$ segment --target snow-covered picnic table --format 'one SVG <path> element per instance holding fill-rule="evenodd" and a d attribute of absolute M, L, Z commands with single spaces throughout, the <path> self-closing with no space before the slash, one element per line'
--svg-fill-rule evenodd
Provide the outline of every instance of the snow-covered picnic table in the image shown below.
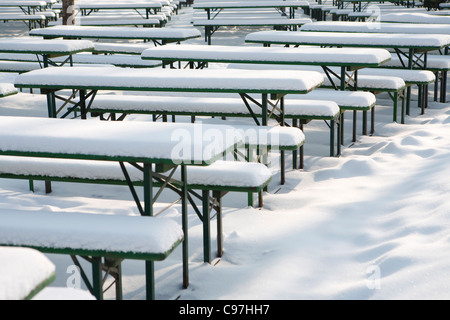
<path fill-rule="evenodd" d="M 264 71 L 226 70 L 217 71 L 213 69 L 196 70 L 176 69 L 134 69 L 86 67 L 77 67 L 69 68 L 62 67 L 37 70 L 18 76 L 15 81 L 15 86 L 19 88 L 38 88 L 53 91 L 65 89 L 75 89 L 80 90 L 81 100 L 72 108 L 81 108 L 82 114 L 86 112 L 85 106 L 89 97 L 95 98 L 95 93 L 99 90 L 193 92 L 208 92 L 246 94 L 262 94 L 262 100 L 261 104 L 263 124 L 266 125 L 268 110 L 267 101 L 268 95 L 283 96 L 287 94 L 305 94 L 320 86 L 323 82 L 323 76 L 316 72 L 285 71 L 281 74 L 275 71 L 268 70 Z M 56 109 L 54 105 L 49 104 L 50 117 L 56 116 Z M 71 113 L 70 109 L 64 116 Z M 92 91 L 86 94 L 86 90 Z"/>
<path fill-rule="evenodd" d="M 227 9 L 255 9 L 272 8 L 280 11 L 280 15 L 285 13 L 281 10 L 289 9 L 289 18 L 295 18 L 295 9 L 301 7 L 309 7 L 309 3 L 306 1 L 273 1 L 268 0 L 264 1 L 217 1 L 194 3 L 193 9 L 205 10 L 207 13 L 207 19 L 214 19 L 222 10 Z"/>
<path fill-rule="evenodd" d="M 0 246 L 0 300 L 27 300 L 32 298 L 54 280 L 55 276 L 55 266 L 45 255 L 36 250 L 28 248 L 16 248 Z"/>
<path fill-rule="evenodd" d="M 181 198 L 183 234 L 184 232 L 183 255 L 184 286 L 188 286 L 188 250 L 187 243 L 188 235 L 187 216 L 188 212 L 187 179 L 187 166 L 193 165 L 198 166 L 210 165 L 227 153 L 244 142 L 241 134 L 231 126 L 225 125 L 221 126 L 184 123 L 154 123 L 134 121 L 98 121 L 97 119 L 84 121 L 74 120 L 27 117 L 0 117 L 0 156 L 13 156 L 81 160 L 94 160 L 118 162 L 125 176 L 128 176 L 124 163 L 128 162 L 141 170 L 144 194 L 143 206 L 134 190 L 133 184 L 129 184 L 139 210 L 142 216 L 153 216 L 153 165 L 168 165 L 181 171 L 179 193 Z M 170 182 L 171 176 L 167 177 L 162 173 L 157 176 Z M 180 140 L 180 135 L 187 136 L 193 138 Z M 57 70 L 61 68 L 48 68 L 39 71 Z M 209 132 L 213 134 L 216 139 L 212 142 Z"/>
<path fill-rule="evenodd" d="M 341 67 L 340 84 L 335 85 L 343 89 L 348 80 L 346 71 L 352 70 L 356 71 L 361 68 L 378 66 L 390 60 L 390 53 L 384 49 L 374 49 L 356 48 L 352 50 L 340 48 L 266 48 L 262 49 L 257 47 L 217 46 L 184 45 L 182 46 L 168 46 L 146 49 L 141 55 L 143 59 L 161 60 L 165 63 L 171 63 L 177 61 L 181 61 L 196 62 L 204 66 L 206 62 L 235 63 L 269 64 L 296 65 L 312 65 L 321 66 L 327 73 L 330 67 Z"/>
<path fill-rule="evenodd" d="M 46 39 L 58 38 L 62 37 L 66 38 L 111 39 L 134 40 L 152 41 L 156 44 L 164 44 L 174 42 L 179 42 L 200 37 L 201 35 L 200 31 L 194 28 L 144 28 L 122 27 L 109 27 L 101 26 L 97 27 L 83 26 L 66 26 L 62 25 L 47 28 L 37 29 L 30 31 L 30 36 L 40 36 Z"/>

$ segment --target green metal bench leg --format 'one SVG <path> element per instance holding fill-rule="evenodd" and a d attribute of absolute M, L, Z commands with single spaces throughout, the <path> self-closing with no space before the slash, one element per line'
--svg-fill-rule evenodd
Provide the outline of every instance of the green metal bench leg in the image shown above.
<path fill-rule="evenodd" d="M 396 92 L 394 93 L 393 104 L 393 122 L 397 122 L 398 103 L 398 92 Z"/>
<path fill-rule="evenodd" d="M 353 129 L 352 133 L 353 131 L 352 138 L 352 142 L 355 142 L 356 140 L 356 127 L 357 117 L 357 113 L 355 109 L 353 112 L 353 126 L 352 131 Z"/>
<path fill-rule="evenodd" d="M 292 164 L 293 170 L 296 170 L 297 168 L 297 159 L 298 155 L 297 152 L 298 152 L 297 150 L 293 150 L 292 153 L 292 160 L 293 158 Z M 297 127 L 297 119 L 293 119 L 292 122 L 292 127 Z"/>
<path fill-rule="evenodd" d="M 373 106 L 371 112 L 371 129 L 370 134 L 373 134 L 374 133 L 375 117 L 375 106 Z"/>
<path fill-rule="evenodd" d="M 222 213 L 222 196 L 220 191 L 213 191 L 213 196 L 217 202 L 218 203 L 217 216 L 217 253 L 218 257 L 222 257 L 223 253 L 223 240 Z"/>
<path fill-rule="evenodd" d="M 102 266 L 101 257 L 92 257 L 92 276 L 93 294 L 97 300 L 103 300 L 103 291 L 102 270 Z"/>
<path fill-rule="evenodd" d="M 210 211 L 209 194 L 209 190 L 202 190 L 202 204 L 203 212 L 202 216 L 203 228 L 203 236 L 204 258 L 204 262 L 211 263 L 211 243 L 210 220 Z"/>
<path fill-rule="evenodd" d="M 183 263 L 183 287 L 186 288 L 189 286 L 189 268 L 188 261 L 189 257 L 188 252 L 188 209 L 187 204 L 188 200 L 187 175 L 187 170 L 186 165 L 181 165 L 181 174 L 182 186 L 181 190 L 182 202 L 182 226 L 184 237 L 182 249 Z"/>
<path fill-rule="evenodd" d="M 253 151 L 251 147 L 248 147 L 247 150 L 247 160 L 248 162 L 252 162 L 253 160 Z M 253 192 L 249 192 L 248 195 L 248 206 L 249 206 L 253 207 L 254 203 L 254 197 Z"/>
<path fill-rule="evenodd" d="M 333 119 L 330 123 L 330 155 L 332 158 L 335 154 L 334 155 L 335 149 L 334 150 L 335 139 L 335 124 Z"/>
<path fill-rule="evenodd" d="M 149 300 L 155 300 L 155 285 L 154 270 L 155 272 L 154 265 L 154 261 L 145 261 L 145 265 L 146 283 L 146 299 Z"/>
<path fill-rule="evenodd" d="M 404 124 L 405 122 L 405 96 L 403 91 L 402 102 L 401 113 L 402 111 L 401 118 L 401 123 Z M 408 100 L 406 100 L 406 103 L 408 103 Z M 408 87 L 409 89 L 411 88 L 409 87 Z"/>
<path fill-rule="evenodd" d="M 362 133 L 363 135 L 367 135 L 367 111 L 363 111 L 362 129 Z"/>
<path fill-rule="evenodd" d="M 411 86 L 408 86 L 406 90 L 406 114 L 409 115 L 410 113 L 410 109 L 411 93 Z"/>

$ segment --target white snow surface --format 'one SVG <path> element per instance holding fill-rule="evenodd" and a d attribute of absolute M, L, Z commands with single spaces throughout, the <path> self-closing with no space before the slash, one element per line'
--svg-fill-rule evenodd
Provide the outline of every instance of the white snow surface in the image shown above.
<path fill-rule="evenodd" d="M 411 113 L 402 124 L 392 122 L 392 102 L 389 95 L 376 95 L 375 133 L 364 137 L 358 133 L 356 142 L 351 142 L 351 118 L 346 116 L 344 144 L 341 157 L 328 157 L 329 128 L 324 122 L 312 122 L 305 125 L 305 166 L 303 170 L 286 170 L 286 185 L 279 185 L 278 153 L 271 153 L 269 167 L 274 176 L 264 197 L 264 208 L 247 207 L 246 195 L 231 192 L 224 197 L 223 223 L 224 255 L 209 264 L 203 262 L 202 239 L 202 224 L 191 209 L 189 219 L 189 246 L 190 286 L 186 289 L 181 288 L 181 247 L 165 260 L 156 264 L 156 299 L 203 300 L 262 300 L 266 299 L 295 300 L 418 300 L 429 299 L 448 300 L 450 296 L 448 277 L 450 270 L 449 214 L 450 202 L 450 103 L 430 102 L 423 116 L 416 107 L 417 91 L 413 86 Z M 53 193 L 46 195 L 43 184 L 35 182 L 35 193 L 29 192 L 28 181 L 0 179 L 0 209 L 70 212 L 123 215 L 137 215 L 136 206 L 127 187 L 53 183 Z M 47 117 L 45 95 L 24 93 L 0 99 L 0 115 Z M 145 300 L 144 277 L 144 264 L 140 261 L 123 261 L 123 287 L 125 299 Z M 57 255 L 47 255 L 56 266 L 56 279 L 51 288 L 66 288 L 69 275 L 66 270 L 74 265 L 70 258 Z M 255 30 L 220 30 L 214 35 L 215 43 L 243 46 L 246 34 Z M 192 7 L 180 9 L 180 14 L 172 18 L 167 27 L 177 26 L 189 27 L 193 11 Z M 180 223 L 180 205 L 175 205 L 158 218 L 171 217 Z M 157 202 L 164 206 L 173 202 L 175 198 L 164 192 Z M 217 118 L 198 118 L 203 123 L 219 124 L 224 121 Z M 3 74 L 1 82 L 14 81 L 15 75 Z M 148 117 L 134 116 L 126 121 L 149 120 Z M 192 39 L 191 44 L 205 44 L 203 38 Z M 219 74 L 225 66 L 210 64 Z M 327 98 L 330 90 L 321 90 L 317 92 Z M 429 94 L 432 98 L 434 86 L 430 83 Z M 114 295 L 107 291 L 105 297 L 112 300 Z M 287 153 L 287 166 L 292 157 Z M 450 87 L 447 83 L 447 102 Z M 215 231 L 216 219 L 211 226 Z M 191 121 L 180 117 L 179 121 Z"/>

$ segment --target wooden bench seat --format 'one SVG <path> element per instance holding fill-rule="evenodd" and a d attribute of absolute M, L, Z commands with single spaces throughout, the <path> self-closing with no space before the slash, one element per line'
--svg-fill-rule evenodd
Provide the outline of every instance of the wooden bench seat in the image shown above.
<path fill-rule="evenodd" d="M 103 214 L 11 210 L 2 209 L 0 213 L 0 246 L 29 247 L 45 253 L 71 255 L 75 263 L 80 266 L 75 256 L 87 256 L 92 264 L 92 285 L 87 283 L 88 288 L 97 299 L 103 299 L 103 269 L 110 268 L 117 271 L 112 272 L 116 281 L 118 298 L 121 298 L 121 279 L 120 264 L 123 259 L 137 259 L 146 261 L 146 281 L 147 297 L 155 299 L 154 261 L 164 260 L 183 241 L 183 232 L 181 226 L 174 221 L 166 218 L 161 218 L 138 216 L 126 216 Z"/>

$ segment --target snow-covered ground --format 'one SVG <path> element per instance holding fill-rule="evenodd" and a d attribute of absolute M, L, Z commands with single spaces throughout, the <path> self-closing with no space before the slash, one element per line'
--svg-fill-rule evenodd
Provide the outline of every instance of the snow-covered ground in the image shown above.
<path fill-rule="evenodd" d="M 387 95 L 377 95 L 375 133 L 370 136 L 358 135 L 357 142 L 351 143 L 351 115 L 347 116 L 345 145 L 340 157 L 328 157 L 328 127 L 322 122 L 316 121 L 306 125 L 305 166 L 303 170 L 287 170 L 286 185 L 279 185 L 278 154 L 272 154 L 270 169 L 275 173 L 268 191 L 264 197 L 264 209 L 247 207 L 245 194 L 231 193 L 224 198 L 224 255 L 210 264 L 204 263 L 202 253 L 202 225 L 193 211 L 189 219 L 189 245 L 190 287 L 182 289 L 181 246 L 165 261 L 156 263 L 156 299 L 204 300 L 243 299 L 450 299 L 450 103 L 431 102 L 424 115 L 420 115 L 414 88 L 411 112 L 404 124 L 392 123 L 392 102 Z M 0 208 L 77 212 L 110 213 L 125 215 L 138 214 L 130 193 L 127 187 L 53 183 L 53 193 L 45 194 L 44 185 L 36 182 L 35 193 L 29 192 L 28 181 L 0 179 Z M 45 97 L 20 93 L 0 100 L 0 116 L 46 116 Z M 44 290 L 36 299 L 63 299 L 60 288 L 77 286 L 76 276 L 70 256 L 47 255 L 56 266 L 56 279 L 50 286 L 58 291 Z M 125 299 L 145 300 L 144 267 L 142 261 L 123 261 L 123 287 Z M 214 45 L 244 45 L 245 34 L 262 29 L 231 28 L 218 31 L 212 38 Z M 169 23 L 167 27 L 181 26 L 190 27 L 191 8 L 184 8 Z M 180 221 L 179 206 L 173 206 L 164 216 Z M 161 200 L 160 208 L 173 201 L 173 194 L 166 194 Z M 11 35 L 26 34 L 19 25 L 12 24 Z M 15 75 L 0 74 L 0 82 L 13 81 Z M 202 37 L 186 42 L 206 45 Z M 216 123 L 222 120 L 203 118 L 204 123 Z M 223 68 L 227 66 L 212 64 L 212 68 Z M 67 297 L 76 298 L 72 290 Z M 105 298 L 114 298 L 109 291 Z M 7 34 L 2 23 L 2 35 Z M 129 120 L 147 118 L 135 116 Z"/>

